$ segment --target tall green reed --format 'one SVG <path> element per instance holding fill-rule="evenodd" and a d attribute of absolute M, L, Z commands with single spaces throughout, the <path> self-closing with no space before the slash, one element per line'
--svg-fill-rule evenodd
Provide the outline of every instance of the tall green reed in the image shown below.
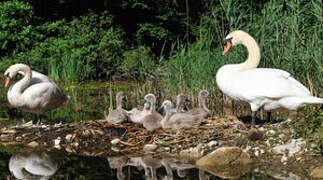
<path fill-rule="evenodd" d="M 82 62 L 87 61 L 80 56 L 74 55 L 63 55 L 61 60 L 59 60 L 55 57 L 49 59 L 49 68 L 48 66 L 49 72 L 49 76 L 55 80 L 58 81 L 70 82 L 74 82 L 78 81 L 79 82 L 85 79 L 93 71 L 92 67 L 88 64 Z"/>

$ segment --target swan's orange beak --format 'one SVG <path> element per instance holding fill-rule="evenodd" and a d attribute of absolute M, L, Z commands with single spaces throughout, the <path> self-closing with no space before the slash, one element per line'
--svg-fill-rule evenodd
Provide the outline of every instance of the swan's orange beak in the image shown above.
<path fill-rule="evenodd" d="M 5 88 L 7 88 L 9 83 L 10 79 L 9 77 L 5 77 L 5 86 L 4 84 Z"/>
<path fill-rule="evenodd" d="M 231 48 L 232 44 L 230 41 L 227 41 L 223 51 L 222 54 L 223 55 L 225 55 L 230 48 Z"/>

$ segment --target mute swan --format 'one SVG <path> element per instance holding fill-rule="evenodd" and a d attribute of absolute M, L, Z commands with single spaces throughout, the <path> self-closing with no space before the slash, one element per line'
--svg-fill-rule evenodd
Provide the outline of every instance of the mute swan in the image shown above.
<path fill-rule="evenodd" d="M 126 179 L 126 175 L 123 172 L 123 168 L 128 165 L 127 164 L 129 160 L 129 158 L 125 156 L 120 156 L 116 157 L 109 157 L 107 158 L 109 165 L 111 169 L 117 169 L 117 178 L 118 180 L 122 180 Z"/>
<path fill-rule="evenodd" d="M 54 109 L 58 107 L 70 97 L 64 94 L 56 84 L 51 79 L 44 75 L 38 72 L 30 70 L 30 67 L 24 64 L 14 64 L 7 69 L 4 74 L 5 78 L 5 87 L 8 87 L 9 81 L 16 76 L 17 73 L 22 74 L 24 77 L 20 80 L 12 85 L 10 87 L 8 91 L 7 96 L 9 103 L 12 107 L 17 108 L 25 112 L 30 112 L 38 115 L 43 114 Z M 38 120 L 37 124 L 40 124 L 40 120 Z"/>
<path fill-rule="evenodd" d="M 218 86 L 222 92 L 234 100 L 249 103 L 252 111 L 252 120 L 251 125 L 253 128 L 255 124 L 256 112 L 261 108 L 267 111 L 282 109 L 295 110 L 308 104 L 323 104 L 323 99 L 312 96 L 308 89 L 303 85 L 292 77 L 288 72 L 279 69 L 263 68 L 257 68 L 260 61 L 260 50 L 257 43 L 250 35 L 243 31 L 239 30 L 231 32 L 227 35 L 224 41 L 225 46 L 222 55 L 225 55 L 231 47 L 241 44 L 245 46 L 249 53 L 248 59 L 244 62 L 239 64 L 231 64 L 222 66 L 218 71 L 216 77 L 216 81 Z"/>
<path fill-rule="evenodd" d="M 142 120 L 143 125 L 147 130 L 152 131 L 156 129 L 161 128 L 161 126 L 160 121 L 161 121 L 163 117 L 158 113 L 157 113 L 155 109 L 156 99 L 155 95 L 151 94 L 147 94 L 144 99 L 150 104 L 150 107 L 149 112 Z"/>
<path fill-rule="evenodd" d="M 197 115 L 193 115 L 185 113 L 174 113 L 173 115 L 171 111 L 172 105 L 171 101 L 167 100 L 165 100 L 162 105 L 163 109 L 164 107 L 166 111 L 166 114 L 160 123 L 163 129 L 164 128 L 170 128 L 176 130 L 186 128 L 198 128 L 201 122 L 202 116 L 198 114 Z"/>
<path fill-rule="evenodd" d="M 17 153 L 12 156 L 11 157 L 9 161 L 9 169 L 12 174 L 18 179 L 33 179 L 37 176 L 37 179 L 48 179 L 56 173 L 56 172 L 59 168 L 62 161 L 63 161 L 62 156 L 57 157 L 57 154 L 53 154 L 46 152 L 20 152 L 22 153 Z"/>
<path fill-rule="evenodd" d="M 145 172 L 145 179 L 157 179 L 157 169 L 162 166 L 161 161 L 162 160 L 158 158 L 154 158 L 152 155 L 148 154 L 150 155 L 145 155 L 141 157 L 134 157 L 130 158 L 128 165 L 130 166 L 134 166 L 138 168 L 143 167 Z"/>
<path fill-rule="evenodd" d="M 212 98 L 212 96 L 210 94 L 207 90 L 202 90 L 199 92 L 198 99 L 199 106 L 198 108 L 194 108 L 184 113 L 191 115 L 199 115 L 204 118 L 208 117 L 210 115 L 210 111 L 206 106 L 205 102 L 206 98 Z"/>
<path fill-rule="evenodd" d="M 121 91 L 116 94 L 116 109 L 112 111 L 107 115 L 106 113 L 106 109 L 104 112 L 105 118 L 107 121 L 107 122 L 117 124 L 117 123 L 121 123 L 127 120 L 127 114 L 126 110 L 122 109 L 122 101 L 125 97 L 124 92 Z"/>
<path fill-rule="evenodd" d="M 176 100 L 176 108 L 172 108 L 170 111 L 173 113 L 178 112 L 185 112 L 184 108 L 185 102 L 186 102 L 190 101 L 185 94 L 181 93 L 177 95 Z M 158 110 L 157 110 L 160 114 L 165 115 L 164 110 L 163 112 L 164 108 L 158 108 Z"/>
<path fill-rule="evenodd" d="M 149 114 L 150 105 L 147 101 L 146 103 L 145 101 L 144 106 L 142 111 L 136 108 L 134 108 L 131 110 L 127 112 L 128 117 L 129 115 L 130 121 L 131 121 L 135 123 L 139 123 L 142 124 L 142 122 L 143 118 Z"/>

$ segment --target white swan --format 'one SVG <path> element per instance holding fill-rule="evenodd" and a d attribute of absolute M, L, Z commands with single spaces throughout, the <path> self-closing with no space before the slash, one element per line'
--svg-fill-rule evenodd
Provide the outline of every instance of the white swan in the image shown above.
<path fill-rule="evenodd" d="M 55 159 L 50 153 L 44 152 L 23 152 L 15 154 L 10 158 L 9 163 L 9 169 L 12 174 L 18 179 L 31 179 L 36 178 L 33 176 L 38 176 L 38 179 L 48 179 L 55 174 L 57 170 L 58 170 L 63 159 Z"/>
<path fill-rule="evenodd" d="M 227 35 L 224 41 L 225 45 L 222 55 L 225 55 L 230 48 L 239 44 L 245 45 L 249 53 L 248 59 L 244 62 L 239 64 L 231 64 L 222 66 L 218 71 L 216 77 L 216 81 L 218 86 L 223 93 L 235 100 L 247 103 L 249 103 L 252 111 L 252 127 L 254 127 L 256 115 L 256 112 L 261 108 L 267 111 L 282 109 L 295 110 L 308 104 L 323 104 L 323 99 L 312 96 L 308 89 L 303 85 L 292 77 L 288 72 L 279 69 L 263 68 L 257 68 L 260 60 L 260 50 L 258 45 L 254 39 L 250 35 L 242 31 L 238 30 L 232 32 Z"/>
<path fill-rule="evenodd" d="M 121 123 L 127 120 L 127 111 L 123 109 L 122 108 L 122 101 L 125 97 L 124 92 L 121 91 L 116 94 L 116 109 L 112 111 L 107 115 L 106 110 L 104 111 L 104 115 L 107 122 L 115 124 L 120 123 Z"/>
<path fill-rule="evenodd" d="M 21 110 L 26 112 L 30 112 L 36 114 L 43 114 L 60 106 L 64 102 L 68 99 L 68 96 L 63 93 L 60 89 L 51 79 L 44 75 L 40 73 L 35 71 L 31 71 L 30 67 L 24 64 L 14 64 L 7 69 L 4 74 L 5 78 L 5 87 L 8 87 L 9 81 L 16 76 L 17 73 L 22 74 L 24 77 L 19 81 L 10 86 L 8 91 L 7 96 L 9 103 L 12 107 L 17 108 Z"/>

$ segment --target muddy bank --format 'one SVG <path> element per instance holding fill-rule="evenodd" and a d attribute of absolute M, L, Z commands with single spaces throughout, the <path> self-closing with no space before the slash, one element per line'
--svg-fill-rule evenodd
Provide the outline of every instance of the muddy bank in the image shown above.
<path fill-rule="evenodd" d="M 166 129 L 161 129 L 151 132 L 144 129 L 138 124 L 128 123 L 115 125 L 109 124 L 102 120 L 90 121 L 78 124 L 48 125 L 44 125 L 41 127 L 0 127 L 0 143 L 7 146 L 20 144 L 38 149 L 57 149 L 65 151 L 66 153 L 87 156 L 95 156 L 104 158 L 118 155 L 139 156 L 146 154 L 153 154 L 154 156 L 165 155 L 178 156 L 195 161 L 201 157 L 222 147 L 236 147 L 247 153 L 253 161 L 253 165 L 259 164 L 269 170 L 272 166 L 272 173 L 275 174 L 279 166 L 279 172 L 284 171 L 288 172 L 293 171 L 301 172 L 303 179 L 314 169 L 323 166 L 323 160 L 322 156 L 313 155 L 314 145 L 309 144 L 303 139 L 293 139 L 293 129 L 288 125 L 290 121 L 286 121 L 273 124 L 263 124 L 262 127 L 252 130 L 248 129 L 247 125 L 234 116 L 221 117 L 215 116 L 204 120 L 199 129 L 192 129 L 175 131 Z M 257 171 L 263 171 L 260 167 Z"/>

